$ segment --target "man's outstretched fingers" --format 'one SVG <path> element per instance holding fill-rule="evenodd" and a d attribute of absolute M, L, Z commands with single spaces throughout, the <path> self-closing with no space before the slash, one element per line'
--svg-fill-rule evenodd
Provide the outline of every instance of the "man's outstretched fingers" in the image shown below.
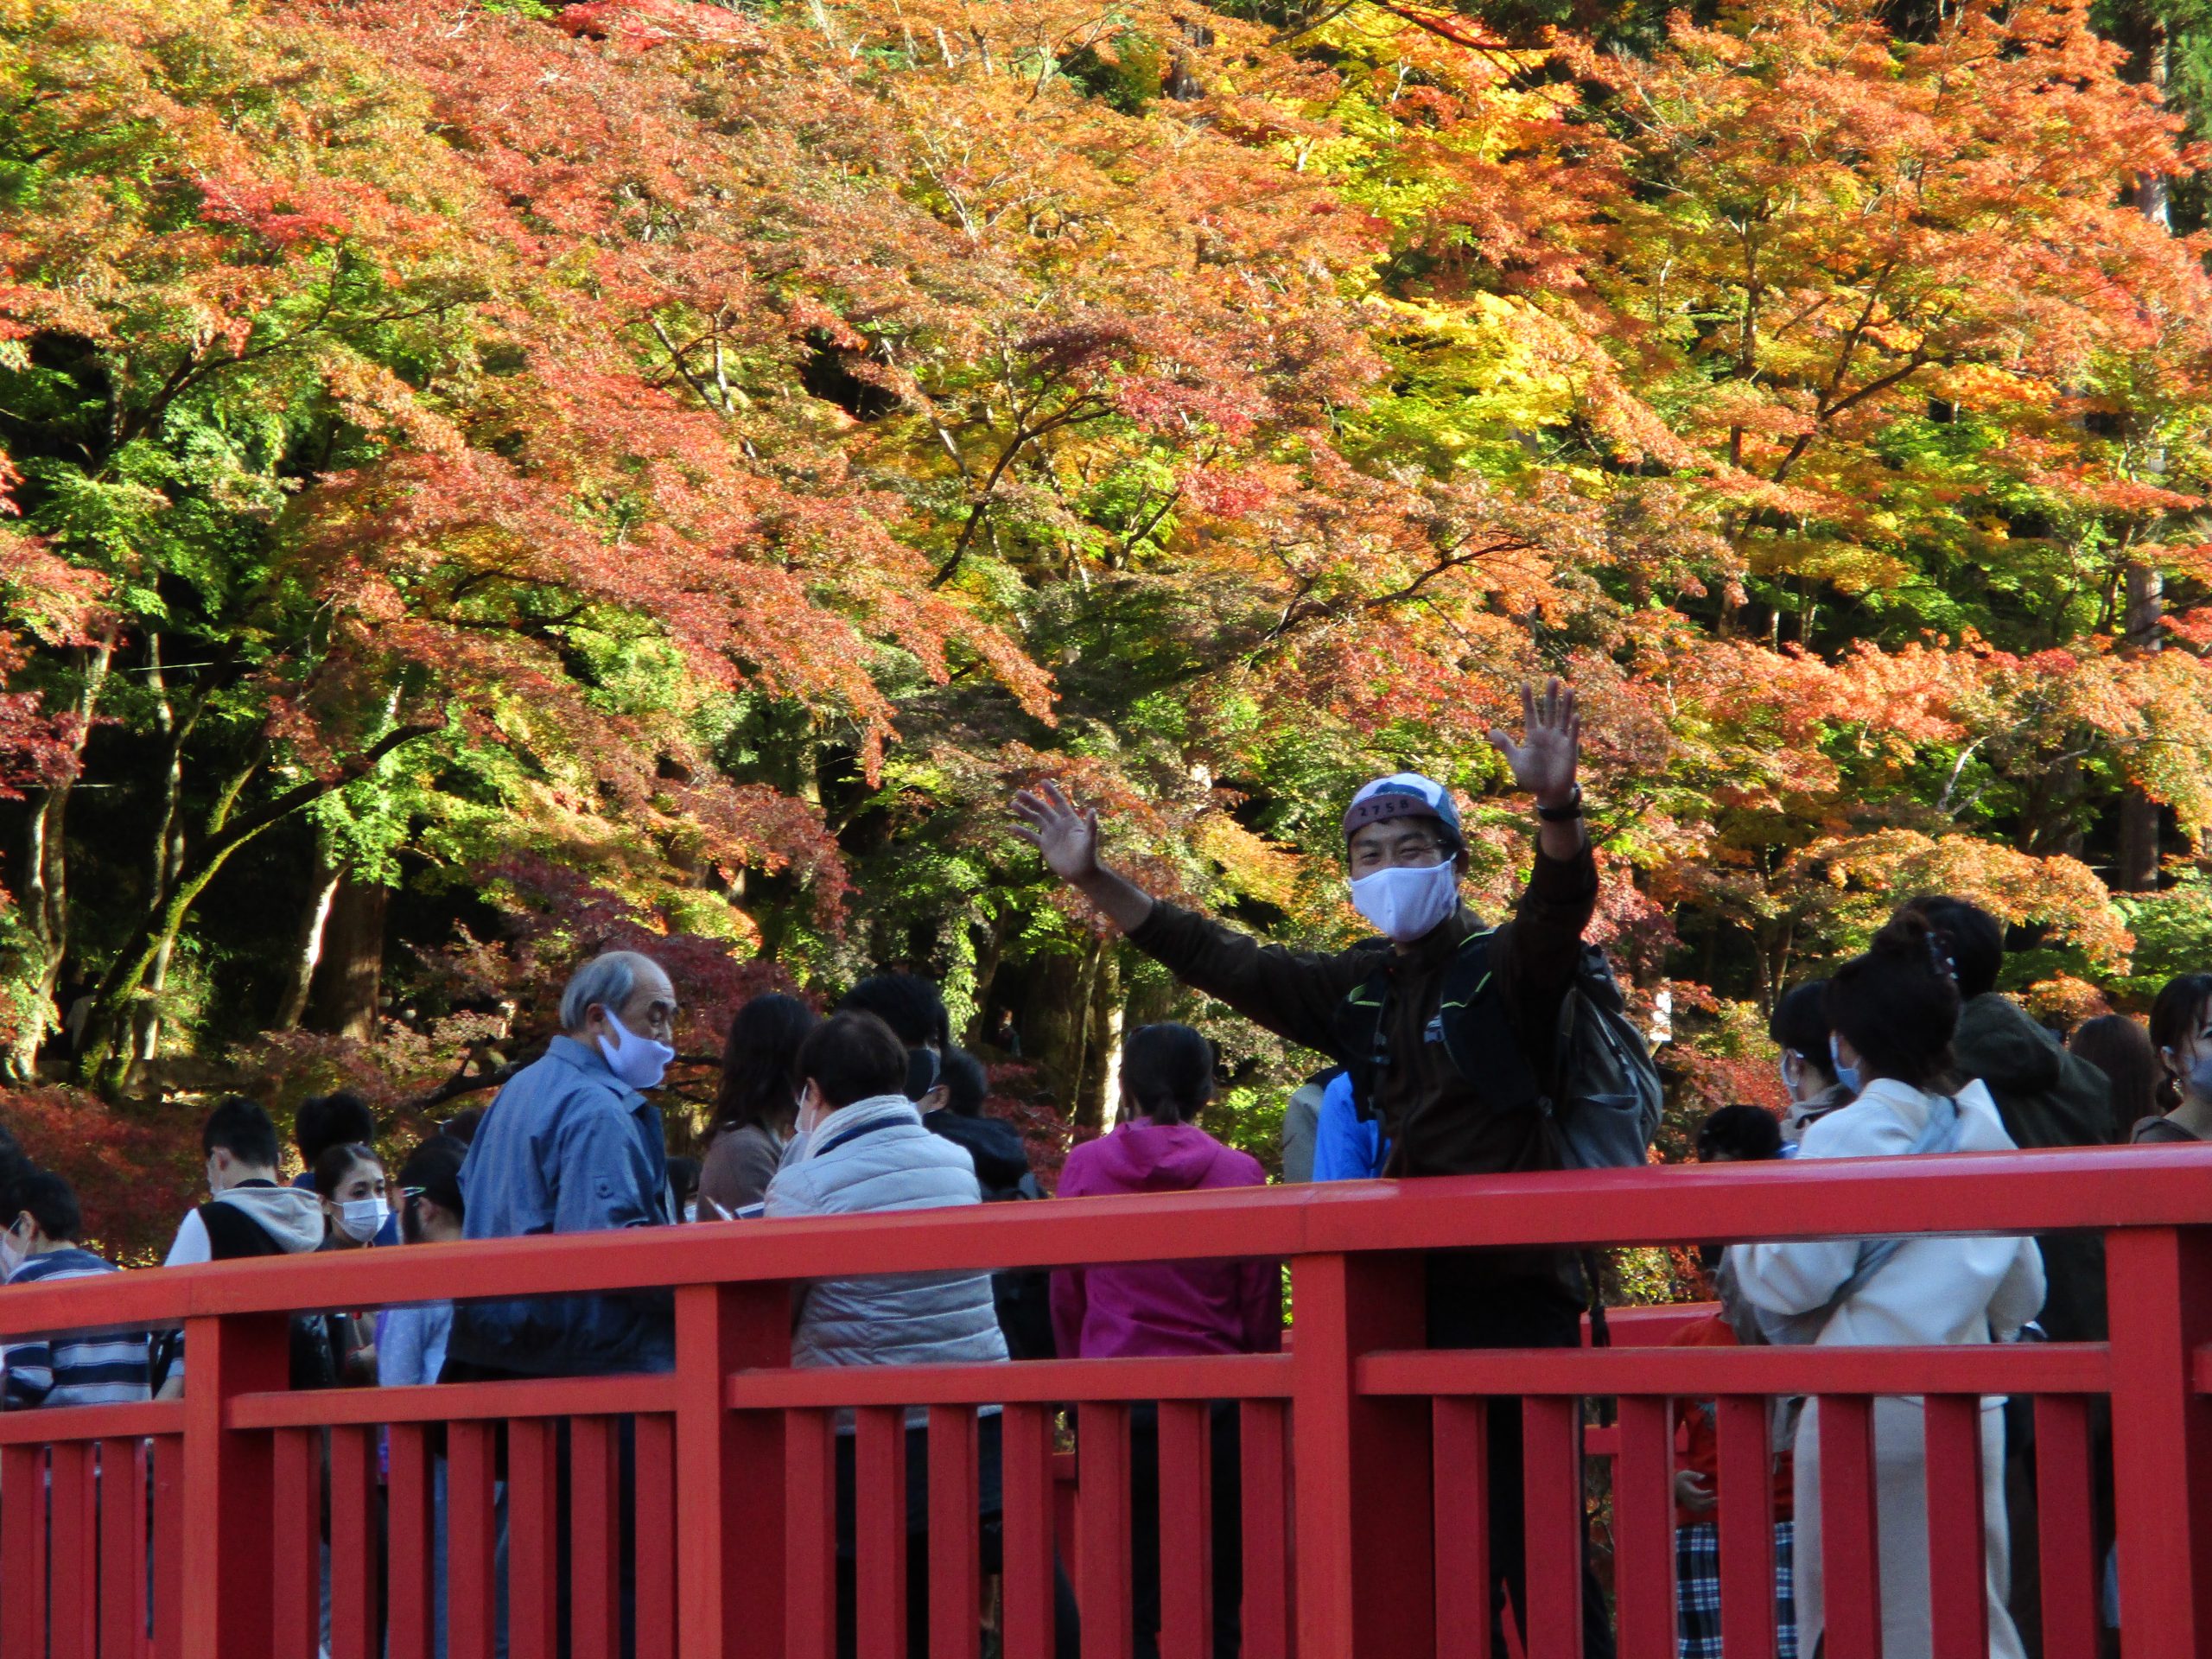
<path fill-rule="evenodd" d="M 1052 779 L 1043 781 L 1039 790 L 1020 790 L 1014 797 L 1013 807 L 1016 815 L 1041 828 L 1055 817 L 1072 811 L 1071 804 Z"/>

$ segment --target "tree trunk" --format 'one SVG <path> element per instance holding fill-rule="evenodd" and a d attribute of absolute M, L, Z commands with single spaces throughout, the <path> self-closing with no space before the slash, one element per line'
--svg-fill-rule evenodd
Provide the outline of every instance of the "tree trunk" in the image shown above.
<path fill-rule="evenodd" d="M 2145 32 L 2135 49 L 2137 64 L 2130 67 L 2138 70 L 2143 81 L 2157 89 L 2163 99 L 2170 77 L 2171 48 L 2170 35 L 2164 21 L 2151 14 L 2146 7 L 2142 19 Z M 2138 174 L 2135 202 L 2143 215 L 2163 227 L 2171 228 L 2170 181 L 2162 174 Z"/>
<path fill-rule="evenodd" d="M 266 759 L 259 756 L 226 780 L 211 810 L 200 845 L 188 854 L 178 879 L 162 903 L 146 908 L 124 946 L 115 954 L 94 993 L 86 1044 L 79 1057 L 79 1074 L 105 1093 L 118 1094 L 129 1082 L 134 1061 L 123 1037 L 130 1027 L 131 1009 L 144 995 L 147 977 L 165 947 L 173 947 L 193 905 L 237 849 L 321 798 L 371 772 L 385 755 L 437 728 L 411 724 L 389 733 L 330 776 L 311 779 L 234 818 L 238 799 Z"/>
<path fill-rule="evenodd" d="M 2080 858 L 2084 849 L 2078 806 L 2085 787 L 2081 760 L 2069 757 L 2041 770 L 2031 779 L 2020 811 L 2020 828 L 2014 840 L 2017 849 L 2038 858 L 2058 855 Z M 2079 747 L 2084 740 L 2079 731 L 2069 731 L 2067 738 Z"/>
<path fill-rule="evenodd" d="M 1035 1065 L 1054 1102 L 1072 1118 L 1077 1111 L 1084 1056 L 1088 1044 L 1087 952 L 1056 952 L 1027 960 L 1016 977 L 1024 992 L 1018 1017 L 1025 1060 Z"/>
<path fill-rule="evenodd" d="M 967 1033 L 955 1034 L 963 1045 L 971 1047 L 990 1039 L 992 1023 L 990 1017 L 993 994 L 1006 945 L 1006 923 L 1002 916 L 995 913 L 986 929 L 984 941 L 976 960 L 974 991 L 975 1017 Z"/>
<path fill-rule="evenodd" d="M 23 1018 L 6 1055 L 6 1073 L 19 1081 L 35 1078 L 38 1052 L 47 1033 L 62 1023 L 54 1001 L 67 950 L 70 918 L 66 846 L 67 816 L 73 783 L 67 780 L 39 792 L 29 818 L 20 908 L 28 938 L 26 969 L 30 994 Z M 111 664 L 116 637 L 111 633 L 83 652 L 79 689 L 73 709 L 73 758 L 80 768 L 99 700 Z"/>
<path fill-rule="evenodd" d="M 2158 889 L 2160 870 L 2159 844 L 2160 806 L 2138 784 L 2128 783 L 2120 801 L 2117 858 L 2113 885 L 2120 891 L 2152 892 Z M 2145 656 L 2158 652 L 2163 644 L 2163 577 L 2154 566 L 2132 563 L 2126 569 L 2126 650 L 2130 655 Z"/>
<path fill-rule="evenodd" d="M 274 1028 L 287 1031 L 298 1028 L 305 1014 L 323 946 L 327 925 L 342 873 L 334 864 L 328 835 L 319 830 L 315 840 L 309 901 L 279 1004 Z"/>
<path fill-rule="evenodd" d="M 1096 1131 L 1107 1126 L 1096 1087 L 1092 1041 L 1094 1030 L 1093 1007 L 1103 947 L 1095 938 L 1087 941 L 1077 981 L 1076 993 L 1069 1003 L 1072 1056 L 1067 1097 L 1072 1121 L 1079 1130 Z"/>
<path fill-rule="evenodd" d="M 1116 1121 L 1120 1107 L 1122 1062 L 1125 1014 L 1119 946 L 1102 944 L 1089 1007 L 1090 1016 L 1084 1095 L 1078 1103 L 1077 1122 L 1106 1128 Z"/>
<path fill-rule="evenodd" d="M 161 904 L 149 909 L 128 943 L 112 962 L 93 993 L 78 1062 L 79 1076 L 111 1098 L 128 1086 L 137 1065 L 134 1052 L 125 1039 L 154 963 L 173 947 L 193 904 L 220 868 L 221 858 L 185 874 Z"/>
<path fill-rule="evenodd" d="M 329 910 L 307 1016 L 308 1027 L 365 1042 L 374 1037 L 381 980 L 388 888 L 380 881 L 366 880 L 349 871 L 340 878 Z"/>
<path fill-rule="evenodd" d="M 161 903 L 182 874 L 185 849 L 182 820 L 183 748 L 193 721 L 179 723 L 168 691 L 161 655 L 162 645 L 158 633 L 148 634 L 148 686 L 154 695 L 157 728 L 168 745 L 168 760 L 163 780 L 162 810 L 150 847 L 149 889 L 155 903 Z M 151 1061 L 158 1052 L 162 1025 L 161 999 L 174 950 L 174 938 L 163 941 L 147 975 L 147 996 L 133 1011 L 132 1052 L 140 1061 Z"/>

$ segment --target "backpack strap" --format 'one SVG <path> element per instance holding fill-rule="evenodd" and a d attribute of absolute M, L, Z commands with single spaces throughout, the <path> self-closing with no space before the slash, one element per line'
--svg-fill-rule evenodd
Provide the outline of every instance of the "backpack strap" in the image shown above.
<path fill-rule="evenodd" d="M 1440 1041 L 1459 1075 L 1476 1089 L 1490 1110 L 1516 1110 L 1541 1105 L 1545 1092 L 1495 988 L 1491 955 L 1495 929 L 1470 936 L 1445 974 L 1438 1013 L 1429 1027 L 1429 1039 Z"/>
<path fill-rule="evenodd" d="M 1392 987 L 1388 962 L 1384 958 L 1362 983 L 1353 988 L 1338 1004 L 1333 1021 L 1337 1055 L 1351 1079 L 1356 1116 L 1363 1122 L 1375 1119 L 1374 1083 L 1389 1065 L 1387 1017 Z"/>
<path fill-rule="evenodd" d="M 277 1240 L 238 1206 L 216 1200 L 198 1207 L 198 1212 L 209 1240 L 211 1260 L 219 1261 L 280 1255 L 284 1253 Z"/>
<path fill-rule="evenodd" d="M 1494 988 L 1491 955 L 1496 929 L 1472 933 L 1463 942 L 1443 975 L 1439 1008 L 1424 1030 L 1425 1040 L 1440 1042 L 1456 1071 L 1478 1090 L 1488 1109 L 1515 1110 L 1541 1103 L 1541 1084 Z M 1389 1006 L 1395 989 L 1387 960 L 1340 1002 L 1334 1024 L 1338 1053 L 1352 1079 L 1356 1112 L 1363 1122 L 1375 1119 L 1375 1082 L 1391 1062 L 1388 1037 Z"/>

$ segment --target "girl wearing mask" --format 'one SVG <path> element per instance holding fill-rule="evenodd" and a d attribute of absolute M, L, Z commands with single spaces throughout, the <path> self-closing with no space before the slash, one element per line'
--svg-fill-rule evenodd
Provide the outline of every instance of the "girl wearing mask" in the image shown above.
<path fill-rule="evenodd" d="M 1908 1237 L 1894 1241 L 1844 1239 L 1732 1246 L 1726 1268 L 1736 1291 L 1770 1340 L 1830 1345 L 1936 1345 L 2009 1340 L 2041 1309 L 2046 1288 L 2040 1252 L 2031 1238 Z M 1866 954 L 1839 969 L 1825 997 L 1840 1077 L 1858 1073 L 1858 1098 L 1807 1128 L 1799 1154 L 1804 1159 L 2014 1149 L 1986 1086 L 1955 1077 L 1951 1046 L 1961 1004 L 1955 982 L 1937 965 L 1926 919 L 1906 912 L 1882 929 Z M 1927 1659 L 1932 1648 L 1924 1420 L 1920 1400 L 1884 1397 L 1874 1403 L 1883 1645 L 1886 1659 Z M 2023 1647 L 2007 1610 L 2009 1533 L 2005 1497 L 2002 1399 L 1990 1398 L 1980 1412 L 1987 1626 L 1992 1659 L 2021 1659 Z M 1820 1407 L 1808 1402 L 1795 1433 L 1798 1651 L 1817 1653 L 1824 1625 L 1819 1459 Z"/>
<path fill-rule="evenodd" d="M 2150 1017 L 2150 1036 L 2164 1075 L 2159 1096 L 2164 1115 L 2145 1117 L 2135 1124 L 2130 1140 L 2136 1144 L 2190 1144 L 2212 1140 L 2212 973 L 2183 975 L 2167 982 L 2156 999 Z"/>
<path fill-rule="evenodd" d="M 1827 981 L 1815 980 L 1796 987 L 1778 999 L 1770 1022 L 1770 1036 L 1780 1050 L 1780 1075 L 1789 1102 L 1781 1123 L 1783 1157 L 1795 1156 L 1807 1128 L 1821 1118 L 1848 1103 L 1855 1092 L 1837 1077 L 1825 1003 Z"/>
<path fill-rule="evenodd" d="M 322 1250 L 345 1250 L 370 1247 L 389 1217 L 388 1189 L 385 1171 L 376 1153 L 365 1144 L 346 1143 L 327 1148 L 317 1160 L 313 1173 L 315 1189 L 321 1198 L 327 1224 Z M 326 1316 L 341 1383 L 374 1385 L 378 1376 L 372 1322 L 359 1314 L 340 1313 Z"/>

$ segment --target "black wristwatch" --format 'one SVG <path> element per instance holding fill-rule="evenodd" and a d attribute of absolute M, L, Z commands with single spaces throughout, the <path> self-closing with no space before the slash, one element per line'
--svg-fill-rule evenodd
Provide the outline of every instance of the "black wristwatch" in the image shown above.
<path fill-rule="evenodd" d="M 1571 796 L 1565 804 L 1554 807 L 1537 806 L 1536 814 L 1541 822 L 1557 823 L 1572 822 L 1582 817 L 1582 791 L 1579 783 L 1573 785 Z"/>

